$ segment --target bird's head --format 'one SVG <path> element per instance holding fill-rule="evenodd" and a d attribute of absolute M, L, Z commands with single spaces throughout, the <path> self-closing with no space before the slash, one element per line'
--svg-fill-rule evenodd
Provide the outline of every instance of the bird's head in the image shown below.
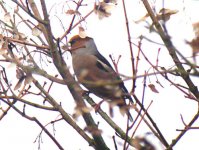
<path fill-rule="evenodd" d="M 76 35 L 72 37 L 69 41 L 70 45 L 71 45 L 71 47 L 68 51 L 72 52 L 70 53 L 73 54 L 94 54 L 98 51 L 97 50 L 94 40 L 90 37 L 81 38 L 79 35 Z"/>

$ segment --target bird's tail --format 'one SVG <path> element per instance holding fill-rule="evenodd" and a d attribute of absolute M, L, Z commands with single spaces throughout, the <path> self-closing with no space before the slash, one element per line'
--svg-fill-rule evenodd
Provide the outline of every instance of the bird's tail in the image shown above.
<path fill-rule="evenodd" d="M 129 110 L 130 109 L 129 106 L 131 106 L 126 104 L 125 100 L 122 100 L 122 102 L 120 101 L 121 102 L 116 104 L 119 106 L 121 114 L 124 115 L 126 113 L 127 116 L 131 122 L 133 122 L 133 118 Z"/>
<path fill-rule="evenodd" d="M 126 113 L 127 116 L 128 117 L 129 121 L 133 122 L 133 118 L 129 110 L 126 110 L 126 108 L 125 108 L 125 111 L 124 108 L 122 108 L 120 107 L 120 111 L 123 116 L 124 112 Z M 126 106 L 125 106 L 126 107 Z"/>
<path fill-rule="evenodd" d="M 129 120 L 132 122 L 134 121 L 132 116 L 130 112 L 128 111 L 127 110 L 126 114 Z"/>
<path fill-rule="evenodd" d="M 129 111 L 128 109 L 126 113 L 130 121 L 133 122 L 133 118 L 130 112 Z M 134 102 L 132 98 L 130 97 L 132 96 L 128 96 L 128 98 L 131 104 L 135 103 Z"/>

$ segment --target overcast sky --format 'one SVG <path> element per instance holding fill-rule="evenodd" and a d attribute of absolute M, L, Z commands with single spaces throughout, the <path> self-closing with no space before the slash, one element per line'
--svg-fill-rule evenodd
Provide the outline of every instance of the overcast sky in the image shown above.
<path fill-rule="evenodd" d="M 111 17 L 100 20 L 93 13 L 82 25 L 87 29 L 86 31 L 89 36 L 93 37 L 100 52 L 110 61 L 109 54 L 113 55 L 116 59 L 120 55 L 122 55 L 119 66 L 119 73 L 127 75 L 131 75 L 131 66 L 128 42 L 124 17 L 123 14 L 122 4 L 119 0 L 118 6 L 113 11 Z M 193 101 L 184 98 L 183 94 L 172 86 L 168 82 L 164 82 L 161 77 L 159 81 L 163 81 L 164 88 L 158 87 L 159 94 L 156 94 L 147 89 L 145 98 L 146 106 L 153 100 L 154 101 L 149 111 L 168 141 L 169 142 L 179 134 L 175 129 L 182 129 L 183 125 L 179 115 L 182 114 L 186 122 L 189 122 L 190 120 L 197 111 L 197 104 Z M 175 15 L 174 14 L 167 23 L 168 30 L 176 47 L 187 57 L 191 57 L 191 48 L 183 43 L 185 39 L 190 40 L 192 39 L 194 35 L 191 24 L 198 21 L 198 15 L 199 1 L 185 0 L 165 0 L 165 8 L 172 9 L 180 11 Z M 41 130 L 37 125 L 23 118 L 14 111 L 12 109 L 0 123 L 0 145 L 1 149 L 11 150 L 15 149 L 28 150 L 38 150 L 38 144 L 33 142 Z M 145 23 L 137 24 L 133 22 L 144 16 L 146 12 L 141 2 L 137 0 L 126 0 L 130 28 L 132 35 L 132 42 L 138 42 L 137 36 L 144 35 L 162 44 L 162 42 L 158 35 L 154 33 L 150 34 L 148 30 L 144 27 Z M 62 121 L 55 124 L 56 133 L 55 137 L 60 141 L 61 145 L 67 149 L 74 150 L 87 150 L 91 149 L 85 141 L 66 123 Z M 167 50 L 163 46 L 152 44 L 144 40 L 142 49 L 143 49 L 151 61 L 155 64 L 154 56 L 156 56 L 158 48 L 161 48 L 159 64 L 166 67 L 170 67 L 173 63 L 169 57 Z M 199 147 L 199 130 L 192 130 L 187 132 L 174 148 L 174 150 L 185 150 L 190 149 L 190 145 L 194 150 Z M 66 98 L 71 100 L 70 102 L 65 100 L 66 91 L 65 88 L 59 88 L 59 91 L 55 88 L 53 89 L 57 95 L 53 95 L 62 101 L 62 105 L 66 110 L 68 112 L 72 114 L 74 105 L 71 97 Z M 49 9 L 53 5 L 51 12 L 51 14 L 56 13 L 56 15 L 60 15 L 60 18 L 64 23 L 70 16 L 63 15 L 61 10 L 64 0 L 58 0 L 56 1 L 48 1 Z M 39 115 L 39 119 L 45 124 L 56 118 L 58 114 L 41 111 L 29 108 L 29 113 L 33 115 Z M 40 148 L 43 150 L 51 149 L 54 150 L 58 149 L 51 140 L 43 133 L 43 143 Z M 57 27 L 60 27 L 59 21 L 55 16 L 51 16 L 52 22 L 52 27 L 55 37 L 59 37 L 64 31 Z M 110 128 L 110 133 L 106 132 L 103 135 L 105 139 L 110 141 L 109 146 L 113 149 L 113 144 L 111 138 L 114 132 L 107 124 L 101 121 L 99 127 L 103 130 L 104 129 Z M 113 119 L 120 124 L 123 129 L 126 127 L 125 122 L 121 122 L 122 117 L 116 109 L 116 117 Z M 136 134 L 143 136 L 148 130 L 144 124 L 141 125 Z M 139 79 L 137 84 L 140 85 L 135 91 L 139 91 L 138 96 L 142 96 L 143 83 L 143 79 Z M 143 74 L 146 69 L 148 69 L 145 62 L 140 62 L 139 74 Z M 92 9 L 92 1 L 88 0 L 89 6 L 83 8 L 82 12 L 85 14 Z M 70 55 L 67 52 L 64 57 L 72 71 Z M 148 137 L 156 144 L 158 149 L 162 149 L 157 140 L 152 135 Z M 162 7 L 162 1 L 156 1 L 156 8 L 158 12 Z M 131 87 L 131 81 L 124 82 L 129 90 Z M 79 118 L 78 122 L 82 128 L 84 127 L 83 120 Z M 73 30 L 69 36 L 70 37 L 78 33 L 78 30 Z M 172 77 L 176 82 L 183 83 L 182 80 Z M 107 104 L 103 104 L 101 108 L 108 110 Z M 195 83 L 199 86 L 198 79 L 194 79 Z M 155 84 L 155 78 L 151 77 L 151 81 Z M 51 131 L 53 131 L 52 125 L 47 128 Z M 97 114 L 97 121 L 100 121 L 100 116 Z M 199 122 L 198 121 L 193 125 L 198 126 Z M 11 68 L 10 70 L 15 72 L 15 68 Z M 92 95 L 91 95 L 96 100 L 100 100 Z M 14 80 L 15 77 L 11 77 L 11 81 Z M 79 141 L 83 141 L 80 146 Z M 22 29 L 21 32 L 27 32 Z M 37 76 L 35 76 L 39 79 L 43 80 Z"/>

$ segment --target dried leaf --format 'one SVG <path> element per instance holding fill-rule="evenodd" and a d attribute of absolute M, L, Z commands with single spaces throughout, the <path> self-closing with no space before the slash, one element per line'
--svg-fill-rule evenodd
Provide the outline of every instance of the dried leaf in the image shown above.
<path fill-rule="evenodd" d="M 17 34 L 13 34 L 13 39 L 17 39 L 18 40 L 19 39 L 19 35 Z"/>
<path fill-rule="evenodd" d="M 78 117 L 82 115 L 82 112 L 78 110 L 77 110 L 73 113 L 72 117 L 74 117 L 72 118 L 76 120 Z"/>
<path fill-rule="evenodd" d="M 194 23 L 192 24 L 195 34 L 196 37 L 199 37 L 199 22 Z"/>
<path fill-rule="evenodd" d="M 82 38 L 86 38 L 87 36 L 87 35 L 84 28 L 81 26 L 79 26 L 79 36 Z"/>
<path fill-rule="evenodd" d="M 13 34 L 13 39 L 21 40 L 22 41 L 26 41 L 27 39 L 27 37 L 24 33 L 16 32 Z M 24 45 L 25 44 L 19 43 L 15 43 L 18 45 L 23 47 Z"/>
<path fill-rule="evenodd" d="M 7 41 L 5 41 L 3 36 L 4 35 L 0 34 L 0 47 L 1 45 L 0 51 L 0 55 L 5 54 L 7 51 L 8 45 Z"/>
<path fill-rule="evenodd" d="M 10 22 L 11 18 L 11 15 L 8 11 L 4 16 L 4 21 L 6 22 Z"/>
<path fill-rule="evenodd" d="M 148 87 L 155 93 L 159 93 L 159 92 L 156 88 L 154 84 L 149 84 Z"/>
<path fill-rule="evenodd" d="M 19 39 L 24 41 L 28 38 L 27 37 L 24 33 L 20 33 L 19 31 L 18 36 L 19 34 Z"/>
<path fill-rule="evenodd" d="M 42 32 L 41 31 L 38 27 L 39 26 L 35 26 L 32 30 L 32 34 L 33 36 L 37 36 L 41 35 Z"/>
<path fill-rule="evenodd" d="M 93 109 L 92 107 L 82 107 L 81 110 L 82 108 L 82 112 L 86 113 L 90 113 Z"/>
<path fill-rule="evenodd" d="M 77 106 L 75 109 L 75 113 L 72 115 L 74 119 L 76 119 L 84 113 L 88 113 L 93 110 L 92 109 L 91 107 L 87 107 Z"/>
<path fill-rule="evenodd" d="M 169 20 L 171 15 L 178 13 L 178 10 L 174 10 L 163 8 L 159 11 L 159 14 L 157 16 L 158 20 L 168 21 Z"/>
<path fill-rule="evenodd" d="M 33 79 L 31 74 L 27 74 L 25 78 L 25 80 L 24 84 L 27 85 L 25 84 L 30 84 L 33 80 Z"/>
<path fill-rule="evenodd" d="M 84 128 L 84 131 L 87 131 L 93 135 L 101 135 L 102 134 L 102 130 L 101 130 L 96 127 L 92 126 L 88 126 Z"/>
<path fill-rule="evenodd" d="M 159 20 L 168 21 L 169 20 L 171 15 L 178 13 L 178 10 L 172 10 L 164 8 L 162 8 L 157 15 L 157 19 Z M 139 19 L 140 20 L 135 21 L 135 23 L 139 23 L 146 20 L 149 16 L 148 12 L 147 14 Z"/>
<path fill-rule="evenodd" d="M 4 42 L 1 47 L 0 50 L 0 55 L 5 54 L 6 54 L 8 47 L 8 43 L 6 42 Z"/>
<path fill-rule="evenodd" d="M 20 78 L 16 85 L 15 84 L 14 90 L 18 90 L 21 86 L 23 82 L 24 78 L 23 76 L 22 78 Z"/>
<path fill-rule="evenodd" d="M 15 39 L 24 41 L 28 38 L 27 37 L 24 33 L 18 32 L 14 32 L 13 37 Z"/>
<path fill-rule="evenodd" d="M 149 16 L 148 12 L 147 14 L 139 19 L 140 20 L 135 21 L 135 23 L 139 23 L 146 20 Z"/>
<path fill-rule="evenodd" d="M 3 38 L 5 37 L 1 34 L 0 35 L 0 45 L 1 45 L 5 42 Z"/>
<path fill-rule="evenodd" d="M 19 10 L 19 6 L 17 5 L 14 10 L 14 11 L 16 14 Z"/>
<path fill-rule="evenodd" d="M 194 57 L 199 51 L 199 37 L 194 38 L 191 42 L 187 41 L 185 42 L 191 46 L 193 55 Z"/>
<path fill-rule="evenodd" d="M 77 13 L 78 15 L 78 12 L 74 10 L 70 9 L 66 11 L 66 14 L 71 15 L 73 15 Z"/>
<path fill-rule="evenodd" d="M 99 18 L 99 19 L 103 19 L 105 17 L 109 17 L 111 14 L 111 12 L 115 6 L 115 4 L 111 3 L 99 2 L 101 3 L 96 4 L 95 2 L 94 10 L 95 14 L 97 14 Z"/>
<path fill-rule="evenodd" d="M 172 15 L 178 13 L 178 10 L 174 10 L 163 8 L 159 11 L 159 14 L 167 14 Z"/>

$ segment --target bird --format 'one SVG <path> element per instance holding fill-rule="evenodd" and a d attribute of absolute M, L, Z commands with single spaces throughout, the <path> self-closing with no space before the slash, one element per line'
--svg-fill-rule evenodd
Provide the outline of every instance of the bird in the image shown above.
<path fill-rule="evenodd" d="M 127 105 L 125 99 L 129 99 L 130 102 L 133 103 L 133 100 L 130 95 L 118 73 L 116 73 L 111 65 L 106 58 L 102 56 L 98 50 L 93 38 L 87 36 L 83 38 L 78 35 L 74 35 L 69 41 L 70 45 L 70 49 L 68 49 L 72 56 L 72 64 L 74 72 L 75 75 L 79 83 L 81 84 L 92 93 L 101 98 L 104 100 L 109 100 L 113 102 L 119 106 L 121 112 L 125 112 L 127 115 L 130 121 L 133 121 L 133 118 L 130 113 Z"/>

